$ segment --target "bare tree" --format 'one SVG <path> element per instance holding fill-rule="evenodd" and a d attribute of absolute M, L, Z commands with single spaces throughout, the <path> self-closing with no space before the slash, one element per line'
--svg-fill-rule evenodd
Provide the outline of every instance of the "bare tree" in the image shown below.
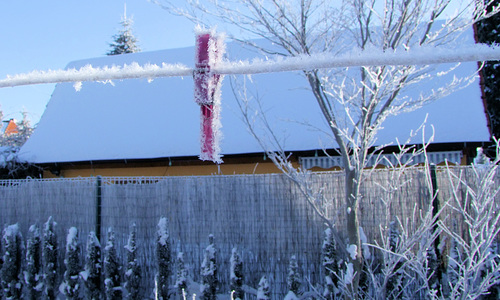
<path fill-rule="evenodd" d="M 246 0 L 242 1 L 220 0 L 200 1 L 188 0 L 184 9 L 167 0 L 152 0 L 172 13 L 184 16 L 195 22 L 210 26 L 212 22 L 223 23 L 249 37 L 258 37 L 270 42 L 265 44 L 234 38 L 267 54 L 289 57 L 325 52 L 332 53 L 342 53 L 354 48 L 362 50 L 403 51 L 417 47 L 449 47 L 458 40 L 461 33 L 475 23 L 496 13 L 498 8 L 486 11 L 490 1 L 415 0 L 351 0 L 347 1 L 311 0 Z M 349 68 L 342 70 L 304 70 L 303 74 L 330 128 L 330 135 L 337 144 L 346 178 L 345 189 L 345 199 L 347 215 L 347 235 L 350 252 L 347 263 L 354 273 L 348 288 L 352 291 L 357 291 L 363 261 L 361 249 L 359 210 L 360 186 L 364 178 L 365 168 L 372 157 L 371 150 L 375 144 L 376 136 L 384 121 L 390 116 L 416 109 L 466 84 L 470 78 L 451 79 L 446 84 L 414 98 L 406 93 L 407 88 L 430 79 L 434 66 L 409 66 L 384 66 Z M 320 194 L 309 185 L 307 172 L 291 164 L 284 150 L 272 151 L 281 147 L 269 147 L 259 135 L 255 134 L 274 163 L 292 180 L 297 183 L 309 202 L 322 217 L 331 224 L 332 220 L 321 207 Z M 250 127 L 253 123 L 252 116 L 244 102 L 243 108 L 244 118 Z"/>

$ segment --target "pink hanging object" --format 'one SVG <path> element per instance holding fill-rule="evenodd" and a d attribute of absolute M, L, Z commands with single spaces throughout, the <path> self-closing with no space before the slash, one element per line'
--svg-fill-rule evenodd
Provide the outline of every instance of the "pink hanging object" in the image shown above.
<path fill-rule="evenodd" d="M 220 74 L 215 74 L 211 72 L 211 67 L 220 62 L 224 51 L 223 38 L 216 36 L 211 32 L 197 30 L 196 39 L 196 54 L 194 78 L 194 95 L 195 101 L 201 106 L 201 129 L 200 136 L 201 148 L 200 159 L 212 161 L 216 163 L 222 163 L 219 144 L 220 140 L 220 129 L 221 125 L 220 120 L 220 89 L 222 78 Z"/>

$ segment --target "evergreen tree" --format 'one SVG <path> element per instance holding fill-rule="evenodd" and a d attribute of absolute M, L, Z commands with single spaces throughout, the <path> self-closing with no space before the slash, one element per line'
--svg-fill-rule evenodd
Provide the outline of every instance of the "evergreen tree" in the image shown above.
<path fill-rule="evenodd" d="M 299 295 L 300 281 L 300 277 L 298 271 L 298 265 L 297 260 L 295 255 L 294 255 L 292 256 L 291 256 L 288 269 L 287 284 L 288 289 L 296 295 Z"/>
<path fill-rule="evenodd" d="M 42 261 L 41 240 L 41 236 L 40 231 L 38 226 L 32 225 L 29 229 L 29 234 L 27 242 L 26 259 L 26 271 L 24 272 L 24 276 L 26 287 L 27 293 L 26 298 L 34 300 L 37 299 L 41 299 L 42 290 L 43 286 L 42 275 Z"/>
<path fill-rule="evenodd" d="M 177 273 L 175 287 L 180 298 L 184 297 L 182 296 L 186 294 L 187 294 L 187 271 L 185 267 L 183 252 L 179 251 L 177 257 L 176 261 Z"/>
<path fill-rule="evenodd" d="M 168 226 L 168 219 L 164 217 L 160 219 L 158 224 L 157 239 L 157 246 L 156 250 L 158 267 L 158 273 L 156 276 L 157 287 L 157 291 L 158 299 L 162 299 L 164 300 L 169 299 L 168 282 L 170 276 L 172 272 L 171 267 L 172 262 L 171 259 L 171 249 L 169 233 Z"/>
<path fill-rule="evenodd" d="M 242 287 L 243 283 L 243 264 L 239 255 L 236 246 L 232 250 L 232 254 L 230 260 L 230 288 L 233 293 L 233 297 L 235 300 L 244 298 L 244 292 Z"/>
<path fill-rule="evenodd" d="M 322 262 L 325 279 L 325 286 L 323 296 L 327 299 L 333 299 L 336 293 L 338 284 L 338 275 L 339 269 L 338 264 L 336 244 L 333 235 L 332 230 L 328 227 L 325 231 L 325 237 L 322 246 L 322 254 L 323 260 Z"/>
<path fill-rule="evenodd" d="M 122 299 L 122 293 L 120 272 L 121 268 L 117 254 L 115 244 L 115 237 L 114 232 L 110 227 L 108 230 L 108 237 L 105 249 L 104 268 L 105 282 L 104 280 L 105 288 L 105 295 L 107 300 L 115 300 Z"/>
<path fill-rule="evenodd" d="M 23 248 L 23 240 L 18 224 L 13 224 L 4 229 L 3 238 L 3 242 L 5 250 L 3 258 L 3 263 L 1 271 L 1 281 L 5 298 L 8 299 L 21 299 L 22 295 L 22 287 L 23 287 L 21 275 Z"/>
<path fill-rule="evenodd" d="M 200 289 L 202 296 L 202 300 L 214 300 L 218 297 L 216 296 L 217 290 L 218 281 L 217 274 L 217 250 L 214 243 L 214 237 L 211 233 L 209 236 L 209 245 L 207 246 L 201 268 L 202 283 Z"/>
<path fill-rule="evenodd" d="M 140 52 L 140 48 L 137 44 L 137 40 L 132 32 L 132 28 L 133 22 L 132 18 L 127 18 L 125 10 L 124 16 L 121 22 L 122 30 L 120 30 L 119 34 L 113 36 L 114 42 L 110 44 L 111 50 L 106 55 L 116 55 L 130 53 Z"/>
<path fill-rule="evenodd" d="M 48 221 L 44 224 L 43 241 L 43 255 L 44 273 L 45 295 L 47 299 L 51 300 L 56 299 L 56 291 L 57 269 L 58 248 L 57 241 L 57 236 L 55 232 L 56 222 L 54 222 L 52 217 L 49 217 Z"/>
<path fill-rule="evenodd" d="M 86 257 L 85 270 L 81 274 L 85 284 L 87 293 L 87 299 L 96 300 L 101 299 L 101 283 L 102 267 L 101 250 L 101 246 L 99 241 L 96 236 L 95 232 L 91 231 L 88 236 L 87 242 L 86 253 Z"/>
<path fill-rule="evenodd" d="M 270 298 L 270 288 L 269 283 L 266 276 L 263 276 L 260 281 L 259 284 L 257 295 L 257 300 L 269 300 Z"/>
<path fill-rule="evenodd" d="M 484 102 L 485 100 L 487 113 L 490 125 L 490 129 L 493 136 L 500 138 L 500 61 L 486 61 L 481 71 L 483 82 Z M 476 23 L 476 35 L 478 43 L 491 44 L 500 44 L 500 14 L 496 14 L 491 17 Z M 489 11 L 500 4 L 500 0 L 494 0 L 489 6 Z M 486 2 L 491 2 L 488 0 L 480 0 Z"/>
<path fill-rule="evenodd" d="M 141 273 L 141 268 L 137 260 L 137 250 L 136 239 L 137 231 L 135 223 L 131 226 L 128 243 L 125 247 L 127 251 L 127 268 L 125 274 L 125 283 L 124 285 L 128 293 L 128 299 L 138 300 L 141 299 L 140 293 Z"/>
<path fill-rule="evenodd" d="M 64 261 L 66 269 L 64 275 L 64 281 L 61 287 L 61 291 L 66 297 L 66 299 L 79 299 L 80 287 L 79 281 L 81 265 L 80 264 L 80 251 L 78 241 L 78 231 L 76 227 L 71 227 L 68 231 L 66 246 L 65 260 Z"/>

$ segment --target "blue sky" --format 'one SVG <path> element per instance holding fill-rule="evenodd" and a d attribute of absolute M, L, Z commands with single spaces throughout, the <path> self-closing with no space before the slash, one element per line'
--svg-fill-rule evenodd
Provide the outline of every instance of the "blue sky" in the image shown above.
<path fill-rule="evenodd" d="M 128 15 L 134 18 L 134 33 L 143 52 L 194 45 L 194 26 L 187 20 L 171 15 L 160 7 L 146 0 L 88 0 L 84 1 L 66 0 L 55 0 L 35 1 L 21 0 L 11 1 L 0 1 L 0 77 L 4 78 L 8 75 L 27 72 L 34 70 L 62 69 L 71 61 L 102 56 L 110 49 L 109 44 L 112 40 L 112 36 L 121 29 L 120 23 L 126 1 Z M 54 89 L 54 84 L 45 84 L 22 87 L 6 88 L 0 89 L 0 104 L 5 118 L 21 119 L 21 110 L 26 109 L 33 123 L 37 123 Z"/>

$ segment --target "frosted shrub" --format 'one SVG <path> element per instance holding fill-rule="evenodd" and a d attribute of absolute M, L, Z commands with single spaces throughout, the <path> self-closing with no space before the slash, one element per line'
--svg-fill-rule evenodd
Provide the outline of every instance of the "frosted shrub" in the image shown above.
<path fill-rule="evenodd" d="M 115 300 L 122 299 L 121 277 L 120 274 L 121 268 L 117 254 L 115 244 L 115 237 L 114 232 L 110 227 L 108 230 L 108 237 L 105 249 L 104 268 L 104 274 L 105 278 L 104 282 L 105 286 L 105 296 L 107 300 Z"/>
<path fill-rule="evenodd" d="M 102 268 L 101 247 L 100 243 L 96 236 L 95 232 L 91 231 L 88 236 L 87 241 L 85 270 L 81 272 L 81 276 L 84 281 L 86 288 L 86 295 L 87 299 L 93 300 L 97 300 L 101 299 L 101 282 Z"/>
<path fill-rule="evenodd" d="M 4 296 L 8 299 L 21 299 L 22 293 L 22 285 L 21 273 L 23 249 L 23 239 L 21 233 L 20 233 L 18 224 L 7 226 L 4 230 L 2 239 L 5 250 L 3 258 L 3 263 L 1 271 L 1 280 Z"/>
<path fill-rule="evenodd" d="M 337 252 L 335 240 L 333 236 L 332 230 L 329 228 L 325 230 L 325 237 L 322 246 L 322 265 L 325 276 L 325 284 L 323 296 L 327 299 L 334 299 L 336 292 L 337 294 L 339 268 L 338 263 Z"/>
<path fill-rule="evenodd" d="M 162 299 L 164 300 L 169 299 L 169 278 L 172 272 L 172 268 L 171 249 L 169 232 L 168 227 L 168 219 L 164 217 L 160 219 L 158 224 L 156 250 L 157 257 L 158 271 L 156 278 L 157 291 L 156 291 L 158 299 Z"/>
<path fill-rule="evenodd" d="M 243 264 L 239 255 L 236 246 L 232 250 L 230 261 L 230 287 L 232 294 L 233 299 L 238 300 L 236 299 L 244 300 L 244 292 L 242 287 L 243 283 Z"/>
<path fill-rule="evenodd" d="M 179 298 L 184 296 L 187 292 L 187 271 L 185 267 L 184 256 L 183 252 L 178 252 L 176 262 L 176 266 L 177 272 L 175 286 Z"/>
<path fill-rule="evenodd" d="M 141 273 L 141 268 L 137 260 L 137 248 L 136 241 L 137 229 L 135 223 L 131 227 L 127 245 L 125 247 L 127 255 L 127 264 L 125 274 L 125 283 L 124 285 L 128 293 L 128 299 L 135 300 L 141 299 L 140 293 Z"/>
<path fill-rule="evenodd" d="M 290 260 L 288 268 L 287 285 L 289 292 L 289 293 L 293 293 L 294 297 L 295 296 L 299 295 L 299 289 L 301 284 L 300 281 L 300 275 L 298 272 L 299 267 L 298 266 L 297 260 L 295 255 L 292 255 L 290 259 Z"/>
<path fill-rule="evenodd" d="M 68 231 L 66 246 L 65 260 L 64 261 L 66 269 L 64 275 L 64 281 L 61 286 L 60 290 L 66 297 L 66 299 L 79 299 L 80 286 L 79 281 L 79 273 L 81 269 L 80 262 L 80 251 L 78 243 L 78 231 L 76 227 L 71 227 Z"/>
<path fill-rule="evenodd" d="M 270 286 L 266 276 L 264 276 L 260 279 L 257 294 L 257 300 L 269 300 L 270 298 Z"/>
<path fill-rule="evenodd" d="M 403 272 L 402 268 L 403 264 L 400 260 L 395 265 L 394 269 L 387 281 L 386 288 L 386 296 L 392 298 L 396 298 L 400 296 L 404 284 L 403 282 Z M 391 253 L 397 253 L 400 242 L 400 233 L 397 227 L 396 222 L 391 222 L 390 227 L 389 241 L 390 249 Z"/>
<path fill-rule="evenodd" d="M 444 231 L 453 239 L 452 248 L 448 257 L 449 298 L 474 299 L 489 293 L 498 293 L 497 287 L 500 282 L 500 257 L 496 250 L 500 228 L 500 216 L 498 212 L 500 208 L 498 201 L 500 187 L 498 183 L 498 165 L 500 161 L 499 142 L 496 140 L 496 161 L 490 162 L 480 150 L 478 156 L 474 161 L 470 176 L 466 177 L 463 169 L 455 173 L 451 168 L 447 168 L 448 180 L 451 185 L 452 194 L 449 206 L 462 217 L 464 229 L 463 233 L 452 230 L 444 224 L 440 224 Z"/>
<path fill-rule="evenodd" d="M 44 271 L 43 269 L 45 289 L 45 295 L 49 300 L 56 299 L 56 291 L 57 269 L 58 250 L 57 237 L 55 230 L 57 223 L 53 221 L 53 217 L 49 217 L 48 221 L 44 224 L 43 239 L 43 251 L 42 249 Z"/>
<path fill-rule="evenodd" d="M 42 263 L 41 240 L 41 236 L 40 231 L 38 226 L 32 225 L 29 229 L 29 233 L 27 242 L 26 259 L 26 269 L 24 273 L 24 279 L 26 286 L 27 296 L 26 294 L 26 299 L 41 299 L 41 294 L 43 290 L 42 271 Z"/>
<path fill-rule="evenodd" d="M 200 289 L 201 294 L 203 300 L 215 300 L 216 296 L 218 283 L 217 272 L 217 250 L 214 243 L 214 237 L 211 233 L 209 236 L 209 244 L 205 250 L 204 259 L 201 266 L 201 271 L 202 283 Z"/>

